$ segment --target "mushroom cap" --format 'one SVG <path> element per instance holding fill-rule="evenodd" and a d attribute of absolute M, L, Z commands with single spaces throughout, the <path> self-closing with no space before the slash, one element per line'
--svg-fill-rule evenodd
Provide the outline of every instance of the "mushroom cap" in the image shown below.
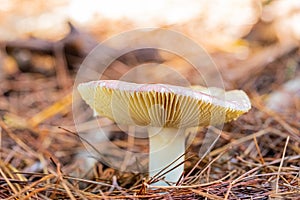
<path fill-rule="evenodd" d="M 139 84 L 126 82 L 115 80 L 99 80 L 78 84 L 78 90 L 84 101 L 100 115 L 105 116 L 116 122 L 121 124 L 145 126 L 183 128 L 221 124 L 236 119 L 251 108 L 251 104 L 247 95 L 242 90 L 234 90 L 226 92 L 224 90 L 217 88 L 196 87 L 192 88 L 162 84 Z M 218 93 L 216 95 L 209 93 Z"/>

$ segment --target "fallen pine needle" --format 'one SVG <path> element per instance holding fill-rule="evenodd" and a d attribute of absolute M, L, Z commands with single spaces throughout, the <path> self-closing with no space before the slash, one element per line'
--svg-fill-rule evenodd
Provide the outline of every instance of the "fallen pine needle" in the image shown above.
<path fill-rule="evenodd" d="M 280 173 L 284 160 L 286 152 L 287 147 L 289 140 L 290 137 L 288 136 L 286 140 L 286 141 L 283 152 L 282 158 L 279 166 L 278 171 L 276 182 L 276 185 L 275 192 L 278 193 L 279 187 L 279 181 Z"/>
<path fill-rule="evenodd" d="M 202 196 L 210 199 L 219 200 L 223 200 L 223 198 L 219 197 L 218 196 L 203 192 L 198 190 L 192 189 L 191 190 L 191 191 Z"/>
<path fill-rule="evenodd" d="M 28 124 L 29 122 L 30 126 L 34 127 L 38 125 L 42 122 L 51 117 L 61 112 L 66 109 L 66 107 L 70 106 L 72 102 L 72 94 L 68 94 L 63 98 L 58 101 L 52 105 L 46 108 L 29 119 Z"/>

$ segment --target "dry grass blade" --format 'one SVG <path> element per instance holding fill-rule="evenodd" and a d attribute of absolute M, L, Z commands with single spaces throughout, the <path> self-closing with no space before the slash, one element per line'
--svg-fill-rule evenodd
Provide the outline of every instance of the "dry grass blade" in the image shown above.
<path fill-rule="evenodd" d="M 209 153 L 213 147 L 220 137 L 221 135 L 221 131 L 220 131 L 216 138 L 215 137 L 213 141 L 211 141 L 211 145 L 210 143 L 208 148 L 202 156 L 201 154 L 201 157 L 194 166 L 188 173 L 186 176 L 187 177 L 189 177 L 193 172 L 196 168 L 201 162 L 208 153 L 209 155 Z"/>
<path fill-rule="evenodd" d="M 32 154 L 30 155 L 35 155 L 34 149 L 33 151 L 32 148 L 31 148 L 17 136 L 10 130 L 4 122 L 0 119 L 0 126 L 8 135 L 10 137 L 21 147 L 25 150 L 27 151 L 25 152 L 29 152 Z"/>
<path fill-rule="evenodd" d="M 154 183 L 158 181 L 166 174 L 171 171 L 175 169 L 179 166 L 183 164 L 184 164 L 185 161 L 182 162 L 178 164 L 170 169 L 169 169 L 168 168 L 174 163 L 182 157 L 185 156 L 186 152 L 185 153 L 181 155 L 165 167 L 155 174 L 156 175 L 152 177 L 148 180 L 148 184 Z M 166 171 L 165 171 L 167 168 L 168 170 Z"/>
<path fill-rule="evenodd" d="M 261 151 L 258 144 L 256 137 L 253 137 L 255 144 L 255 146 L 259 155 L 260 160 L 262 164 L 265 164 L 265 162 L 261 153 Z"/>
<path fill-rule="evenodd" d="M 282 160 L 281 158 L 280 164 L 278 169 L 278 173 L 277 177 L 276 182 L 275 192 L 278 193 L 279 189 L 279 183 L 280 173 L 284 160 L 286 152 L 287 147 L 290 137 L 288 136 L 286 140 L 286 141 L 283 151 L 282 156 Z"/>
<path fill-rule="evenodd" d="M 217 160 L 223 155 L 224 152 L 225 154 L 225 151 L 221 153 L 217 156 L 210 162 L 209 163 L 209 164 L 200 171 L 196 173 L 197 174 L 192 177 L 185 176 L 186 181 L 187 179 L 186 184 L 190 184 L 200 179 L 201 175 Z"/>
<path fill-rule="evenodd" d="M 38 185 L 38 184 L 51 179 L 55 177 L 54 175 L 51 174 L 47 175 L 41 178 L 41 179 L 34 182 L 27 186 L 26 186 L 20 191 L 14 195 L 13 195 L 7 200 L 15 198 L 22 195 L 24 193 L 28 191 L 32 190 L 32 188 L 36 188 L 34 187 Z M 25 198 L 28 198 L 38 191 L 33 190 L 31 193 L 33 194 L 27 194 L 29 195 Z M 39 191 L 46 190 L 48 189 L 47 185 L 45 188 L 40 188 Z"/>
<path fill-rule="evenodd" d="M 34 116 L 28 120 L 29 125 L 33 127 L 35 127 L 41 123 L 42 122 L 58 113 L 59 113 L 64 110 L 71 105 L 72 101 L 72 94 L 68 94 L 63 98 L 52 105 L 48 107 L 42 111 L 38 113 Z"/>
<path fill-rule="evenodd" d="M 220 148 L 214 150 L 209 153 L 209 156 L 214 156 L 219 154 L 223 152 L 228 149 L 241 144 L 245 142 L 253 139 L 253 137 L 259 137 L 269 133 L 273 131 L 273 129 L 271 128 L 266 128 L 250 135 L 243 137 L 228 144 Z"/>
<path fill-rule="evenodd" d="M 192 189 L 191 190 L 191 191 L 204 197 L 210 199 L 219 200 L 223 200 L 223 198 L 219 197 L 218 196 L 203 192 L 198 190 Z"/>
<path fill-rule="evenodd" d="M 277 114 L 271 110 L 263 106 L 261 99 L 258 95 L 255 95 L 255 96 L 252 101 L 253 105 L 263 112 L 272 117 L 280 124 L 290 133 L 293 138 L 299 142 L 300 142 L 300 130 L 297 129 L 288 124 L 286 121 L 281 118 L 279 114 Z"/>
<path fill-rule="evenodd" d="M 233 171 L 229 173 L 220 179 L 218 180 L 212 181 L 207 183 L 199 184 L 184 185 L 174 186 L 151 186 L 152 188 L 163 189 L 183 189 L 198 188 L 205 187 L 218 184 L 223 183 L 224 181 L 235 173 L 237 172 L 235 171 Z M 148 186 L 150 185 L 146 184 L 147 187 L 150 187 Z"/>
<path fill-rule="evenodd" d="M 188 50 L 183 56 L 161 49 L 129 52 L 118 58 L 101 74 L 101 79 L 106 80 L 127 79 L 132 82 L 162 83 L 169 82 L 180 85 L 198 84 L 222 75 L 225 89 L 242 89 L 249 95 L 253 108 L 238 119 L 224 125 L 221 131 L 213 128 L 198 128 L 185 139 L 189 145 L 184 161 L 170 170 L 167 166 L 148 181 L 146 172 L 148 162 L 149 142 L 144 127 L 134 129 L 117 124 L 103 116 L 94 117 L 82 101 L 76 101 L 74 106 L 79 108 L 72 113 L 72 102 L 71 85 L 75 80 L 100 79 L 99 65 L 90 69 L 89 75 L 80 73 L 79 66 L 88 66 L 97 62 L 97 58 L 88 63 L 84 61 L 85 57 L 102 39 L 135 26 L 126 20 L 116 21 L 104 20 L 99 23 L 94 22 L 90 31 L 87 25 L 83 31 L 69 23 L 70 32 L 64 37 L 60 34 L 48 40 L 37 37 L 34 29 L 26 27 L 34 38 L 10 40 L 14 37 L 23 38 L 19 35 L 20 23 L 6 23 L 6 15 L 12 15 L 14 20 L 23 18 L 20 12 L 35 13 L 35 17 L 25 17 L 23 25 L 32 19 L 40 21 L 51 16 L 52 9 L 45 12 L 38 9 L 48 9 L 48 4 L 29 6 L 21 0 L 15 0 L 8 5 L 3 4 L 5 12 L 0 13 L 2 24 L 19 25 L 16 34 L 9 35 L 9 42 L 2 38 L 9 33 L 10 27 L 0 34 L 0 83 L 0 199 L 26 199 L 30 200 L 73 199 L 91 200 L 96 199 L 147 199 L 151 200 L 164 199 L 226 199 L 230 200 L 243 199 L 299 199 L 300 191 L 300 165 L 299 82 L 300 69 L 299 64 L 300 56 L 299 39 L 293 26 L 285 25 L 296 20 L 299 9 L 293 6 L 288 10 L 289 2 L 285 3 L 284 13 L 272 12 L 272 16 L 267 22 L 260 14 L 273 8 L 280 1 L 267 1 L 254 13 L 259 22 L 252 22 L 243 28 L 243 37 L 230 42 L 225 38 L 218 41 L 226 53 L 215 48 L 211 55 L 216 64 L 220 64 L 216 73 L 212 68 L 198 72 L 185 57 L 199 58 L 199 54 L 188 46 L 178 46 L 182 52 Z M 189 36 L 197 42 L 210 42 L 208 37 L 203 38 L 201 32 L 207 30 L 200 25 L 212 15 L 205 14 L 193 21 L 171 26 Z M 157 186 L 150 184 L 164 178 L 165 174 L 183 164 L 185 171 L 176 185 Z M 109 141 L 102 141 L 98 131 L 99 126 Z M 124 154 L 114 149 L 106 148 L 108 143 L 122 150 Z M 272 103 L 278 93 L 283 94 L 278 100 L 280 104 Z M 293 91 L 286 90 L 290 83 L 297 83 L 293 86 Z M 141 153 L 143 158 L 137 160 L 134 153 Z M 208 131 L 212 131 L 211 143 L 205 141 L 210 135 Z M 159 44 L 166 44 L 170 40 L 158 40 Z M 90 149 L 94 154 L 90 157 L 85 150 Z M 219 26 L 223 30 L 232 30 L 227 26 Z M 107 51 L 117 52 L 118 50 L 107 47 Z M 169 69 L 161 74 L 161 67 Z M 201 64 L 206 65 L 206 60 L 201 60 Z M 138 68 L 145 64 L 151 67 Z M 79 113 L 74 122 L 74 113 Z M 140 133 L 143 137 L 133 138 Z M 129 172 L 134 164 L 134 172 Z M 41 23 L 28 23 L 37 26 Z M 129 48 L 134 47 L 136 43 L 132 43 Z M 210 8 L 217 8 L 215 4 Z M 135 76 L 141 72 L 142 76 Z M 216 20 L 218 15 L 213 15 Z"/>
<path fill-rule="evenodd" d="M 17 195 L 18 191 L 8 178 L 4 173 L 0 167 L 0 173 L 1 175 L 4 179 L 13 192 Z"/>

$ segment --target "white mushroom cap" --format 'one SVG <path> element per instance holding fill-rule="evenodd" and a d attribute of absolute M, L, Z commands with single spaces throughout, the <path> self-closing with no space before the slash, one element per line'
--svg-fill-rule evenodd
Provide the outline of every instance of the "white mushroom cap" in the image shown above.
<path fill-rule="evenodd" d="M 208 88 L 189 88 L 163 84 L 138 84 L 114 80 L 101 80 L 78 84 L 78 89 L 82 97 L 88 105 L 96 111 L 100 115 L 105 116 L 121 124 L 160 127 L 185 128 L 189 127 L 202 126 L 221 124 L 236 119 L 251 108 L 251 104 L 248 97 L 243 91 L 235 90 L 226 92 L 220 89 L 213 90 Z M 210 91 L 215 91 L 219 94 L 223 92 L 223 99 L 217 95 L 210 95 Z"/>

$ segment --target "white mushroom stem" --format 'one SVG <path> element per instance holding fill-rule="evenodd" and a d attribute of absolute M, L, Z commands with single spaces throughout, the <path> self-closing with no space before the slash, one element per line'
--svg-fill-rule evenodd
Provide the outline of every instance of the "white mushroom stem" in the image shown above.
<path fill-rule="evenodd" d="M 94 109 L 93 110 L 93 117 L 97 117 L 98 115 L 97 111 Z"/>
<path fill-rule="evenodd" d="M 166 181 L 167 182 L 173 185 L 178 181 L 182 174 L 184 170 L 184 165 L 176 166 L 184 161 L 184 156 L 182 156 L 185 151 L 185 129 L 167 128 L 150 127 L 148 128 L 150 148 L 149 153 L 149 174 L 150 178 L 155 177 L 155 175 L 163 169 L 164 169 L 161 174 L 177 166 L 177 167 L 164 175 L 165 181 L 159 181 L 151 185 L 162 186 L 167 185 Z M 174 161 L 177 159 L 179 159 L 175 162 Z M 170 165 L 173 162 L 175 163 Z M 169 165 L 171 166 L 167 167 Z"/>

